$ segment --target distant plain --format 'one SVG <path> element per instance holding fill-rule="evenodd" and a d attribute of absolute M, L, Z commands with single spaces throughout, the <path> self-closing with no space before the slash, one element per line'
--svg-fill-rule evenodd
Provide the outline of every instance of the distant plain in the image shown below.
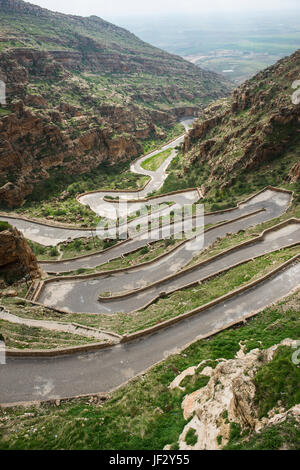
<path fill-rule="evenodd" d="M 142 17 L 120 18 L 113 18 L 114 22 L 127 28 L 144 40 L 167 51 L 181 56 L 205 69 L 221 73 L 227 78 L 239 84 L 254 75 L 259 71 L 273 64 L 281 58 L 290 54 L 300 47 L 300 10 L 294 12 L 280 11 L 255 14 L 255 13 L 242 14 L 236 13 L 226 15 L 222 14 L 211 16 L 207 14 L 194 16 Z"/>

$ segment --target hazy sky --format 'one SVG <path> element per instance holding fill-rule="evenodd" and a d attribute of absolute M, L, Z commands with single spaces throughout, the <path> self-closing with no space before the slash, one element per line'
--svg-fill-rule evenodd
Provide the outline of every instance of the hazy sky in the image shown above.
<path fill-rule="evenodd" d="M 55 11 L 85 16 L 96 15 L 107 19 L 116 17 L 148 14 L 185 13 L 200 13 L 206 11 L 228 11 L 233 9 L 238 11 L 259 10 L 275 10 L 282 9 L 299 8 L 299 0 L 201 0 L 184 0 L 182 1 L 170 0 L 80 0 L 44 0 L 32 0 L 30 2 Z"/>

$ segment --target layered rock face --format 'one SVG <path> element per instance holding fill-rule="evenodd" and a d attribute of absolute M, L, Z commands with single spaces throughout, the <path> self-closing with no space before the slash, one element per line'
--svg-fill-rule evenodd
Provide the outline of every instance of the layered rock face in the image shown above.
<path fill-rule="evenodd" d="M 11 229 L 0 231 L 0 272 L 12 272 L 19 276 L 24 276 L 28 274 L 33 278 L 39 278 L 41 275 L 40 269 L 38 265 L 37 260 L 31 249 L 21 233 L 16 228 L 9 228 Z"/>
<path fill-rule="evenodd" d="M 105 161 L 111 164 L 133 158 L 142 152 L 142 141 L 146 139 L 160 139 L 166 136 L 167 130 L 173 127 L 179 118 L 197 114 L 204 104 L 228 93 L 231 87 L 222 77 L 202 70 L 178 57 L 170 55 L 143 42 L 127 31 L 95 17 L 84 18 L 56 13 L 18 0 L 0 0 L 0 19 L 1 23 L 0 44 L 0 79 L 5 82 L 8 107 L 0 115 L 0 203 L 13 207 L 22 204 L 37 182 L 47 179 L 52 172 L 59 168 L 66 172 L 80 174 L 89 171 Z"/>
<path fill-rule="evenodd" d="M 194 171 L 196 164 L 200 169 L 202 164 L 207 166 L 206 188 L 207 192 L 213 184 L 222 190 L 232 185 L 243 174 L 246 181 L 248 172 L 254 170 L 267 163 L 284 157 L 289 152 L 294 152 L 295 158 L 287 160 L 287 165 L 297 159 L 297 149 L 300 138 L 300 105 L 293 97 L 293 83 L 300 78 L 300 51 L 296 51 L 292 56 L 285 58 L 246 82 L 233 92 L 230 99 L 221 100 L 204 111 L 184 142 L 185 170 L 187 174 Z M 299 162 L 292 168 L 287 168 L 282 178 L 294 182 L 299 181 Z"/>
<path fill-rule="evenodd" d="M 80 130 L 74 134 L 74 128 L 63 129 L 52 121 L 49 115 L 37 112 L 25 106 L 22 101 L 18 101 L 12 107 L 14 112 L 0 120 L 0 175 L 3 184 L 0 188 L 0 199 L 10 207 L 21 205 L 28 194 L 32 192 L 35 183 L 48 178 L 51 169 L 62 168 L 70 174 L 78 174 L 87 172 L 107 159 L 112 163 L 136 156 L 142 151 L 142 147 L 134 138 L 121 135 L 114 137 L 112 129 L 100 127 L 103 121 L 100 117 L 79 115 L 74 118 Z M 55 119 L 57 123 L 65 117 L 63 111 L 56 111 Z"/>
<path fill-rule="evenodd" d="M 180 436 L 178 442 L 180 450 L 219 450 L 229 441 L 231 423 L 236 423 L 244 430 L 249 430 L 259 432 L 262 428 L 283 422 L 289 417 L 293 417 L 300 423 L 300 403 L 286 411 L 284 408 L 269 411 L 268 417 L 259 419 L 255 402 L 256 388 L 253 379 L 260 368 L 271 361 L 280 345 L 294 347 L 296 342 L 288 339 L 266 350 L 255 349 L 246 354 L 242 346 L 235 359 L 228 360 L 220 359 L 218 364 L 214 369 L 204 362 L 185 371 L 176 378 L 170 386 L 171 390 L 179 387 L 185 377 L 195 375 L 199 369 L 201 375 L 210 377 L 208 385 L 185 397 L 182 406 L 184 418 L 189 421 Z M 195 434 L 197 442 L 193 445 L 186 444 L 186 435 L 192 429 Z"/>

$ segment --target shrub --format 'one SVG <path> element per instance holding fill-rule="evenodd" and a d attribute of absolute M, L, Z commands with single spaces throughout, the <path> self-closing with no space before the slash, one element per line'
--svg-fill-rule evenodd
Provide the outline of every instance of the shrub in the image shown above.
<path fill-rule="evenodd" d="M 13 228 L 7 223 L 9 222 L 1 221 L 0 222 L 0 232 L 7 230 L 9 230 Z"/>
<path fill-rule="evenodd" d="M 141 254 L 144 255 L 148 253 L 149 251 L 149 247 L 147 246 L 143 247 L 141 250 Z"/>
<path fill-rule="evenodd" d="M 276 353 L 274 359 L 270 362 L 262 367 L 255 376 L 254 381 L 256 388 L 255 402 L 258 407 L 259 417 L 267 416 L 268 411 L 275 407 L 280 399 L 284 408 L 288 409 L 300 402 L 300 370 L 292 361 L 293 350 L 288 347 L 280 347 Z"/>
<path fill-rule="evenodd" d="M 190 428 L 187 433 L 185 437 L 185 441 L 187 445 L 193 446 L 197 443 L 198 439 L 198 437 L 195 430 L 196 429 Z"/>
<path fill-rule="evenodd" d="M 50 252 L 50 256 L 53 257 L 58 256 L 59 254 L 59 253 L 56 247 L 51 247 Z"/>
<path fill-rule="evenodd" d="M 81 251 L 82 247 L 82 240 L 76 239 L 74 242 L 74 246 L 75 250 L 80 251 Z"/>

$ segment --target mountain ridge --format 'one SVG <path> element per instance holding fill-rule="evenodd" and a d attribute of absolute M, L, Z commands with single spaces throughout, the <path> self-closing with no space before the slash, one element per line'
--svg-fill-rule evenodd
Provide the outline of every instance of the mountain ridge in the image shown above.
<path fill-rule="evenodd" d="M 128 31 L 94 16 L 85 18 L 53 12 L 19 0 L 0 0 L 0 79 L 6 83 L 8 107 L 0 110 L 0 204 L 12 207 L 22 205 L 37 183 L 44 181 L 61 170 L 74 174 L 83 174 L 105 162 L 111 164 L 128 161 L 142 153 L 144 148 L 148 149 L 149 142 L 162 141 L 174 135 L 173 129 L 180 117 L 196 114 L 210 102 L 229 93 L 232 87 L 230 83 L 213 73 L 203 71 L 178 56 L 173 56 L 141 41 Z"/>

